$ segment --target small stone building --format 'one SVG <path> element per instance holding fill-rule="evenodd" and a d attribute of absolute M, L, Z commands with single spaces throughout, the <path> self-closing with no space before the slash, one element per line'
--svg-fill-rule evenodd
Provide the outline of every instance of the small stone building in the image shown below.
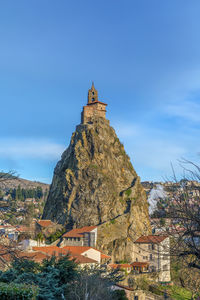
<path fill-rule="evenodd" d="M 107 104 L 104 103 L 99 101 L 98 98 L 98 93 L 94 86 L 94 83 L 92 83 L 92 85 L 91 89 L 88 90 L 88 100 L 87 105 L 83 107 L 83 110 L 81 116 L 81 123 L 84 124 L 88 123 L 92 123 L 93 119 L 97 117 L 101 117 L 105 119 L 106 117 L 106 108 Z"/>
<path fill-rule="evenodd" d="M 62 241 L 60 245 L 63 247 L 64 246 L 83 246 L 94 247 L 96 246 L 97 236 L 97 227 L 95 226 L 87 226 L 85 227 L 73 229 L 62 236 Z"/>

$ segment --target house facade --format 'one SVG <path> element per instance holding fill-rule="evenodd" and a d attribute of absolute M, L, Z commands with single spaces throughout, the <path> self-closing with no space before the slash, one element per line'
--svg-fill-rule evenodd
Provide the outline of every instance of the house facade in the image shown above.
<path fill-rule="evenodd" d="M 95 226 L 87 226 L 85 227 L 73 229 L 62 236 L 62 240 L 60 244 L 61 247 L 68 246 L 79 246 L 94 247 L 96 246 L 97 238 L 97 227 Z"/>
<path fill-rule="evenodd" d="M 148 236 L 142 236 L 135 241 L 134 246 L 134 265 L 138 267 L 137 270 L 142 271 L 140 267 L 146 263 L 146 272 L 156 272 L 158 275 L 158 281 L 163 282 L 171 282 L 170 269 L 170 241 L 168 236 L 162 236 L 150 235 Z"/>

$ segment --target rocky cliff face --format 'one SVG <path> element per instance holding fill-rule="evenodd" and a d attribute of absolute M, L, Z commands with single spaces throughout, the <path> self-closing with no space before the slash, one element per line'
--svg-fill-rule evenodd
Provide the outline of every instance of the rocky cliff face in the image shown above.
<path fill-rule="evenodd" d="M 69 147 L 63 154 L 54 171 L 54 175 L 49 194 L 44 210 L 43 219 L 49 219 L 64 225 L 69 229 L 89 225 L 98 225 L 98 243 L 97 247 L 106 253 L 112 255 L 114 260 L 131 260 L 132 253 L 133 241 L 140 235 L 150 233 L 150 228 L 148 210 L 148 206 L 145 193 L 141 185 L 140 180 L 132 166 L 130 160 L 118 138 L 113 128 L 109 126 L 109 121 L 98 117 L 92 124 L 84 124 L 78 125 L 75 132 L 73 133 Z"/>

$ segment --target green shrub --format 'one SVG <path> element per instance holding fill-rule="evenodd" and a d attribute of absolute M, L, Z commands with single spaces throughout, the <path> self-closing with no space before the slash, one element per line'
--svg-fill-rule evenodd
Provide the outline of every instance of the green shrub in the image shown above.
<path fill-rule="evenodd" d="M 129 189 L 125 191 L 125 195 L 128 197 L 131 195 L 132 191 L 130 188 Z"/>
<path fill-rule="evenodd" d="M 159 295 L 163 295 L 164 293 L 164 292 L 160 290 L 157 286 L 151 285 L 149 287 L 149 291 L 153 293 L 154 294 Z"/>
<path fill-rule="evenodd" d="M 8 284 L 6 283 L 0 282 L 0 299 L 3 300 L 15 300 L 13 299 L 20 300 L 27 300 L 32 299 L 30 300 L 36 299 L 38 292 L 37 288 L 35 286 L 31 286 L 20 284 L 16 284 L 12 283 Z"/>
<path fill-rule="evenodd" d="M 113 293 L 113 299 L 118 300 L 128 300 L 128 297 L 127 299 L 126 294 L 124 290 L 115 290 Z"/>
<path fill-rule="evenodd" d="M 115 224 L 116 220 L 114 219 L 110 220 L 111 225 L 112 224 Z"/>
<path fill-rule="evenodd" d="M 64 227 L 62 230 L 58 230 L 54 233 L 50 235 L 47 239 L 49 243 L 52 243 L 58 239 L 65 233 L 66 229 Z"/>
<path fill-rule="evenodd" d="M 90 164 L 90 168 L 97 169 L 98 167 L 98 165 L 94 164 Z"/>

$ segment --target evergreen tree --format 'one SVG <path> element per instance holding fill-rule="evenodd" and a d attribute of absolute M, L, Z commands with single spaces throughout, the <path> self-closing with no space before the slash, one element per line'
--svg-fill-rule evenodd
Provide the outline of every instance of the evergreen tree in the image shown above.
<path fill-rule="evenodd" d="M 2 200 L 4 195 L 3 191 L 1 189 L 0 191 L 0 200 Z"/>
<path fill-rule="evenodd" d="M 23 201 L 23 196 L 22 192 L 21 187 L 19 184 L 16 191 L 16 200 L 19 201 L 17 200 L 22 201 Z"/>
<path fill-rule="evenodd" d="M 37 187 L 36 192 L 36 198 L 41 199 L 43 196 L 43 192 L 41 187 Z"/>

